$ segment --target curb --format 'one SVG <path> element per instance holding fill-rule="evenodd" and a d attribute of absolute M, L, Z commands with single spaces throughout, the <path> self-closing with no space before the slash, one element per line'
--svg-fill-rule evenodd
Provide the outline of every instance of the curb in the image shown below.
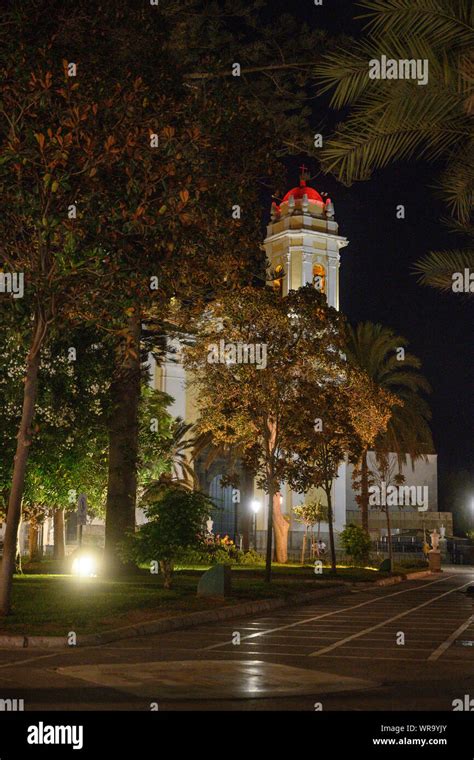
<path fill-rule="evenodd" d="M 374 585 L 379 587 L 382 586 L 387 586 L 397 584 L 403 582 L 407 580 L 415 580 L 424 578 L 429 577 L 433 575 L 430 570 L 423 570 L 425 571 L 413 572 L 406 574 L 388 577 L 389 578 L 384 578 L 374 582 Z"/>
<path fill-rule="evenodd" d="M 203 624 L 221 621 L 261 612 L 269 611 L 283 607 L 309 603 L 319 600 L 336 596 L 347 591 L 347 586 L 341 582 L 327 589 L 320 589 L 307 593 L 296 594 L 290 600 L 274 599 L 247 602 L 214 610 L 205 610 L 185 615 L 116 628 L 99 634 L 89 634 L 77 637 L 75 647 L 95 646 L 109 643 L 120 640 L 142 636 L 149 634 L 162 633 L 194 627 Z M 42 636 L 0 635 L 0 648 L 48 648 L 57 649 L 72 648 L 67 641 L 67 636 Z"/>

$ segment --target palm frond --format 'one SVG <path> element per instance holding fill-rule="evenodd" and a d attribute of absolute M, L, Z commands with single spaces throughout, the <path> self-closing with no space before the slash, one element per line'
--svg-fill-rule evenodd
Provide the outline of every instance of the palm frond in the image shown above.
<path fill-rule="evenodd" d="M 318 66 L 316 73 L 320 83 L 320 93 L 332 91 L 331 105 L 337 109 L 352 105 L 351 112 L 318 154 L 324 171 L 331 172 L 346 185 L 369 178 L 374 170 L 385 167 L 394 161 L 424 158 L 433 162 L 445 158 L 450 171 L 450 165 L 472 139 L 470 116 L 474 110 L 472 55 L 474 5 L 468 0 L 362 0 L 363 16 L 368 22 L 366 40 L 354 42 L 350 49 L 338 49 L 329 53 Z M 369 67 L 372 59 L 380 59 L 382 55 L 397 60 L 428 61 L 428 84 L 421 86 L 415 80 L 369 79 Z M 466 220 L 472 197 L 469 169 L 453 165 L 456 183 L 447 197 L 448 207 L 459 219 Z"/>
<path fill-rule="evenodd" d="M 391 418 L 384 433 L 378 436 L 374 446 L 375 450 L 395 452 L 400 463 L 406 462 L 407 454 L 411 455 L 413 461 L 433 451 L 433 443 L 429 423 L 431 413 L 427 402 L 423 395 L 431 390 L 428 381 L 419 371 L 421 363 L 418 358 L 406 350 L 402 362 L 397 358 L 398 349 L 407 347 L 407 341 L 392 330 L 380 324 L 365 322 L 349 328 L 346 354 L 350 362 L 365 371 L 376 385 L 391 392 L 397 399 L 391 410 Z"/>
<path fill-rule="evenodd" d="M 461 146 L 450 157 L 445 170 L 436 184 L 439 196 L 444 198 L 450 211 L 463 227 L 463 232 L 467 232 L 467 227 L 470 221 L 474 204 L 474 139 L 466 145 Z"/>
<path fill-rule="evenodd" d="M 418 282 L 423 285 L 429 286 L 445 292 L 452 292 L 453 280 L 454 273 L 463 273 L 466 268 L 474 271 L 474 250 L 468 249 L 464 250 L 460 249 L 454 249 L 452 250 L 438 251 L 429 253 L 416 262 L 413 268 L 414 273 L 418 275 Z M 468 293 L 471 297 L 474 294 Z"/>
<path fill-rule="evenodd" d="M 360 14 L 359 18 L 368 20 L 367 27 L 369 32 L 376 37 L 382 37 L 395 28 L 398 35 L 423 38 L 427 39 L 432 45 L 443 47 L 447 45 L 456 46 L 471 46 L 474 32 L 473 25 L 473 6 L 471 0 L 360 0 L 359 5 L 370 12 Z"/>

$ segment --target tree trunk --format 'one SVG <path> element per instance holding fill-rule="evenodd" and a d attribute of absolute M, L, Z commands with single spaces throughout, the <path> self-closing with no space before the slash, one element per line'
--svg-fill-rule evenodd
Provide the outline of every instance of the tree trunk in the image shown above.
<path fill-rule="evenodd" d="M 302 539 L 301 560 L 301 564 L 304 565 L 305 561 L 306 550 L 307 532 L 307 527 L 306 529 Z"/>
<path fill-rule="evenodd" d="M 160 568 L 163 575 L 163 588 L 169 590 L 172 584 L 173 564 L 170 560 L 160 560 Z"/>
<path fill-rule="evenodd" d="M 369 504 L 368 479 L 368 470 L 367 451 L 363 452 L 361 464 L 361 492 L 360 497 L 361 519 L 361 525 L 363 530 L 367 533 L 369 532 L 369 527 L 368 508 Z"/>
<path fill-rule="evenodd" d="M 328 517 L 329 539 L 331 559 L 331 572 L 335 575 L 337 571 L 336 562 L 335 543 L 334 538 L 333 521 L 332 498 L 331 492 L 332 488 L 332 482 L 328 485 L 326 485 L 325 490 L 327 500 L 328 512 Z"/>
<path fill-rule="evenodd" d="M 266 555 L 265 578 L 266 583 L 271 583 L 272 554 L 273 522 L 273 504 L 274 496 L 273 473 L 269 479 L 268 498 L 267 532 Z"/>
<path fill-rule="evenodd" d="M 64 560 L 65 556 L 65 533 L 64 510 L 59 508 L 54 510 L 53 514 L 54 536 L 54 546 L 53 553 L 54 559 L 60 560 Z"/>
<path fill-rule="evenodd" d="M 289 523 L 284 517 L 281 512 L 281 504 L 280 493 L 278 492 L 274 494 L 273 501 L 273 522 L 275 538 L 275 557 L 277 562 L 283 564 L 288 563 L 288 541 Z"/>
<path fill-rule="evenodd" d="M 385 508 L 386 512 L 387 532 L 387 537 L 388 551 L 390 566 L 390 571 L 393 572 L 393 552 L 391 532 L 391 522 L 389 506 L 387 504 Z"/>
<path fill-rule="evenodd" d="M 129 320 L 127 342 L 127 346 L 121 346 L 118 359 L 120 363 L 117 369 L 117 375 L 111 386 L 112 413 L 109 420 L 109 452 L 105 539 L 105 552 L 108 571 L 117 572 L 127 566 L 119 560 L 118 544 L 124 539 L 126 533 L 135 531 L 135 515 L 137 484 L 138 432 L 138 414 L 140 395 L 140 378 L 141 374 L 140 355 L 140 344 L 141 324 L 139 316 L 134 316 Z"/>
<path fill-rule="evenodd" d="M 15 569 L 15 560 L 18 530 L 21 516 L 21 507 L 27 463 L 32 433 L 31 428 L 34 414 L 37 392 L 41 348 L 46 332 L 46 327 L 42 314 L 37 311 L 35 318 L 31 344 L 27 360 L 23 397 L 22 415 L 17 436 L 17 442 L 7 514 L 0 578 L 0 615 L 6 615 L 10 613 L 12 580 Z"/>
<path fill-rule="evenodd" d="M 40 527 L 35 521 L 30 521 L 29 526 L 28 540 L 29 546 L 29 560 L 32 561 L 39 559 L 40 552 L 39 551 L 39 535 Z"/>

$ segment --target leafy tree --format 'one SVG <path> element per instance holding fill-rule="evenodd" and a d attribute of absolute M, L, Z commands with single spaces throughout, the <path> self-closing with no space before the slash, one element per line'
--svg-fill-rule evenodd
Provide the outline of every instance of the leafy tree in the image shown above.
<path fill-rule="evenodd" d="M 312 405 L 307 404 L 294 420 L 288 431 L 290 441 L 294 440 L 297 457 L 292 458 L 288 471 L 288 480 L 296 491 L 305 492 L 314 487 L 322 488 L 326 497 L 332 572 L 336 573 L 336 558 L 334 532 L 333 487 L 340 465 L 348 455 L 354 461 L 386 427 L 390 414 L 390 396 L 370 382 L 366 374 L 345 363 L 341 367 L 335 379 L 319 388 Z"/>
<path fill-rule="evenodd" d="M 44 348 L 42 362 L 39 373 L 39 389 L 36 407 L 34 441 L 31 447 L 30 464 L 26 477 L 22 501 L 23 518 L 32 524 L 31 538 L 36 539 L 35 525 L 39 525 L 53 511 L 55 518 L 55 552 L 60 558 L 65 553 L 60 540 L 63 535 L 63 512 L 76 508 L 76 499 L 71 497 L 72 492 L 87 491 L 90 504 L 99 514 L 102 508 L 106 478 L 106 455 L 105 420 L 107 412 L 108 386 L 107 369 L 102 366 L 107 353 L 107 345 L 94 343 L 95 337 L 91 331 L 79 330 L 70 336 L 70 341 L 55 341 Z M 0 438 L 3 455 L 0 461 L 0 509 L 5 516 L 8 503 L 11 478 L 11 458 L 15 448 L 15 434 L 18 426 L 19 406 L 22 392 L 21 383 L 23 375 L 22 346 L 27 337 L 27 331 L 18 323 L 15 331 L 10 329 L 0 340 L 0 349 L 4 358 L 0 372 L 0 386 L 5 403 L 0 430 Z M 73 359 L 70 353 L 71 339 L 75 345 Z"/>
<path fill-rule="evenodd" d="M 326 144 L 321 156 L 323 168 L 334 173 L 345 184 L 368 179 L 374 171 L 400 160 L 420 159 L 445 164 L 438 184 L 453 216 L 453 228 L 469 236 L 469 248 L 430 253 L 420 260 L 415 267 L 422 283 L 445 290 L 452 287 L 452 274 L 474 266 L 471 218 L 474 187 L 474 141 L 472 131 L 472 46 L 474 37 L 473 8 L 469 0 L 362 0 L 359 5 L 366 11 L 361 17 L 367 20 L 365 37 L 328 53 L 319 68 L 322 93 L 333 89 L 331 103 L 335 109 L 350 108 L 346 117 Z M 414 79 L 378 79 L 369 77 L 369 61 L 380 58 L 382 54 L 388 58 L 428 61 L 428 82 L 420 87 Z"/>
<path fill-rule="evenodd" d="M 405 478 L 399 469 L 399 462 L 391 457 L 389 452 L 379 448 L 368 462 L 368 481 L 370 486 L 375 485 L 381 494 L 383 486 L 387 487 L 401 485 L 405 482 Z M 387 542 L 390 567 L 393 572 L 393 547 L 391 529 L 391 519 L 390 504 L 388 504 L 386 499 L 381 499 L 379 504 L 371 505 L 376 509 L 378 509 L 385 514 L 387 529 Z"/>
<path fill-rule="evenodd" d="M 138 562 L 158 562 L 163 575 L 164 588 L 171 589 L 173 566 L 187 551 L 204 549 L 203 525 L 209 513 L 214 507 L 213 503 L 205 494 L 180 487 L 167 488 L 148 496 L 150 500 L 145 507 L 147 522 L 139 527 L 136 532 L 130 534 L 123 547 L 124 556 Z"/>
<path fill-rule="evenodd" d="M 3 253 L 7 267 L 26 276 L 28 293 L 24 308 L 29 310 L 32 326 L 24 391 L 24 411 L 19 431 L 4 552 L 1 609 L 7 611 L 12 568 L 12 553 L 17 531 L 42 348 L 49 336 L 78 320 L 96 324 L 117 337 L 116 374 L 110 387 L 114 406 L 109 418 L 110 441 L 107 536 L 111 546 L 134 521 L 138 424 L 140 335 L 142 318 L 153 301 L 166 309 L 171 295 L 197 291 L 195 274 L 199 267 L 209 274 L 208 283 L 234 271 L 224 253 L 234 246 L 230 261 L 242 260 L 245 245 L 239 246 L 240 234 L 254 224 L 251 217 L 230 229 L 216 224 L 216 214 L 226 206 L 227 220 L 237 197 L 235 179 L 255 182 L 262 168 L 236 170 L 234 143 L 215 127 L 224 108 L 216 96 L 204 110 L 192 87 L 186 89 L 177 78 L 177 57 L 169 43 L 169 26 L 154 14 L 155 38 L 144 48 L 142 35 L 129 35 L 129 21 L 139 25 L 143 11 L 134 16 L 114 7 L 100 15 L 86 3 L 80 3 L 70 12 L 58 7 L 58 14 L 44 13 L 44 3 L 15 3 L 2 26 L 2 160 L 0 176 Z M 236 108 L 233 94 L 233 117 L 225 123 L 225 131 L 239 126 L 256 145 L 253 120 L 244 118 L 245 103 Z M 232 147 L 215 162 L 217 142 Z M 157 75 L 155 50 L 157 45 L 165 51 Z M 161 274 L 159 290 L 150 289 L 150 279 Z M 266 173 L 271 169 L 267 149 L 262 147 Z M 227 86 L 227 110 L 230 114 L 230 90 Z M 152 139 L 158 139 L 158 150 L 153 150 Z M 213 253 L 222 246 L 222 258 Z"/>
<path fill-rule="evenodd" d="M 256 475 L 258 484 L 268 495 L 270 505 L 267 518 L 266 581 L 271 580 L 272 538 L 274 527 L 276 547 L 286 546 L 288 524 L 281 513 L 278 492 L 296 448 L 289 433 L 296 415 L 307 409 L 310 415 L 319 390 L 340 371 L 341 359 L 337 347 L 342 344 L 341 332 L 342 317 L 336 310 L 328 306 L 324 295 L 309 285 L 289 293 L 283 301 L 271 288 L 257 289 L 249 287 L 227 292 L 210 305 L 199 326 L 194 344 L 186 349 L 185 365 L 192 373 L 202 411 L 196 426 L 198 432 L 211 433 L 215 442 L 242 446 L 245 464 Z M 239 359 L 236 350 L 246 344 L 260 360 L 253 363 Z M 220 345 L 225 353 L 216 358 L 216 351 Z"/>
<path fill-rule="evenodd" d="M 346 352 L 348 359 L 352 365 L 364 371 L 375 386 L 392 394 L 391 413 L 385 432 L 379 434 L 373 443 L 374 451 L 382 453 L 395 452 L 399 465 L 406 464 L 408 454 L 412 463 L 434 450 L 429 423 L 431 415 L 428 405 L 423 395 L 430 391 L 429 383 L 419 371 L 421 364 L 420 360 L 406 350 L 407 341 L 392 330 L 379 324 L 367 322 L 349 328 Z M 368 503 L 369 471 L 367 457 L 370 446 L 366 446 L 361 453 L 355 472 L 355 483 L 361 493 L 356 497 L 361 509 L 362 527 L 368 532 Z"/>
<path fill-rule="evenodd" d="M 328 522 L 329 517 L 327 505 L 322 504 L 320 497 L 313 497 L 305 500 L 306 501 L 302 504 L 292 509 L 298 521 L 304 523 L 305 527 L 305 537 L 310 532 L 312 546 L 314 541 L 314 526 L 316 523 L 318 527 L 317 540 L 320 541 L 320 532 L 321 522 Z M 303 542 L 302 555 L 302 564 L 304 561 L 306 537 Z"/>
<path fill-rule="evenodd" d="M 320 526 L 321 522 L 327 522 L 328 518 L 328 512 L 327 505 L 322 504 L 320 497 L 315 497 L 307 499 L 301 506 L 293 508 L 293 512 L 297 515 L 297 519 L 305 524 L 311 530 L 316 523 L 318 526 L 318 541 L 320 536 Z"/>

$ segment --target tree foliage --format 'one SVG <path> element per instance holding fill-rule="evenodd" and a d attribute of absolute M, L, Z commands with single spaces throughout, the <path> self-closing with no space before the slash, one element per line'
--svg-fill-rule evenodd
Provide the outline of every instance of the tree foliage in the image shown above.
<path fill-rule="evenodd" d="M 360 563 L 367 561 L 369 555 L 371 543 L 368 534 L 360 527 L 349 523 L 340 534 L 340 540 L 343 547 L 346 552 L 355 562 Z"/>
<path fill-rule="evenodd" d="M 241 446 L 245 465 L 256 475 L 258 484 L 269 496 L 267 535 L 267 581 L 271 569 L 274 498 L 290 467 L 295 451 L 295 418 L 314 415 L 315 400 L 326 385 L 335 381 L 343 363 L 340 348 L 343 344 L 343 318 L 336 310 L 328 306 L 324 295 L 308 284 L 282 299 L 271 288 L 259 289 L 249 287 L 230 291 L 210 305 L 198 328 L 195 342 L 186 351 L 185 362 L 198 389 L 202 412 L 197 424 L 197 432 L 211 433 L 215 442 Z M 239 360 L 235 351 L 244 345 L 261 352 L 261 363 Z M 216 349 L 221 352 L 216 361 Z"/>

